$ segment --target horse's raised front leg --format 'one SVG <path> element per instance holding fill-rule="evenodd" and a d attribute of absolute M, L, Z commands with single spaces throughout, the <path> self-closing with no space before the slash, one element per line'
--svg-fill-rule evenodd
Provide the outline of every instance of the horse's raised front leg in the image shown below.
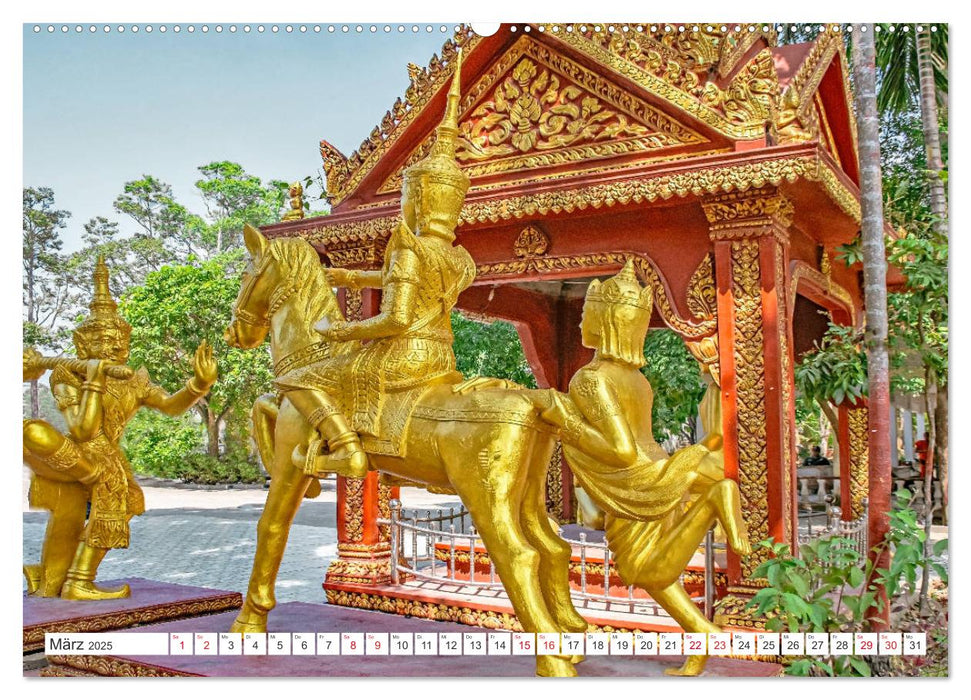
<path fill-rule="evenodd" d="M 244 605 L 231 628 L 233 632 L 265 632 L 267 613 L 275 607 L 275 584 L 293 520 L 312 479 L 294 466 L 290 459 L 294 446 L 306 438 L 309 428 L 298 412 L 287 401 L 281 407 L 274 438 L 272 478 L 266 503 L 257 527 L 257 546 L 250 580 Z"/>
<path fill-rule="evenodd" d="M 540 554 L 527 540 L 520 522 L 532 437 L 516 425 L 492 429 L 494 439 L 476 455 L 475 465 L 470 468 L 466 458 L 457 451 L 442 450 L 452 482 L 470 512 L 473 521 L 490 555 L 524 632 L 557 632 L 559 626 L 549 611 L 540 584 Z M 577 672 L 567 656 L 537 656 L 537 676 L 575 676 Z M 480 430 L 486 426 L 475 425 Z"/>

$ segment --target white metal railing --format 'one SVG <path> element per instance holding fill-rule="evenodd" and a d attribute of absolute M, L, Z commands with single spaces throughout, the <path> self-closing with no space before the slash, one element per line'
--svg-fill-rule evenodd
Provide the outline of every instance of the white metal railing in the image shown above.
<path fill-rule="evenodd" d="M 473 524 L 469 512 L 463 508 L 432 511 L 404 510 L 397 499 L 390 501 L 390 518 L 377 521 L 389 527 L 390 545 L 394 564 L 391 568 L 392 584 L 399 584 L 403 575 L 426 581 L 476 587 L 504 594 L 495 566 Z M 579 557 L 579 590 L 571 589 L 571 596 L 583 606 L 592 602 L 603 603 L 614 609 L 618 606 L 625 607 L 632 613 L 637 609 L 644 609 L 654 616 L 664 613 L 651 599 L 634 597 L 635 586 L 627 586 L 626 595 L 611 594 L 611 551 L 605 537 L 603 542 L 590 541 L 582 531 L 577 540 L 563 539 Z M 693 599 L 702 606 L 710 620 L 713 614 L 715 589 L 715 550 L 725 546 L 713 542 L 712 531 L 708 531 L 702 548 L 705 556 L 704 579 L 704 595 Z M 468 552 L 468 578 L 459 578 L 456 565 Z M 488 575 L 476 571 L 477 559 L 479 563 L 489 562 Z M 602 584 L 603 593 L 592 588 Z"/>
<path fill-rule="evenodd" d="M 834 506 L 828 501 L 826 509 L 826 525 L 818 529 L 814 533 L 811 519 L 808 523 L 807 531 L 798 533 L 798 544 L 805 544 L 827 538 L 838 537 L 846 539 L 852 543 L 853 549 L 859 553 L 862 559 L 867 556 L 868 499 L 864 498 L 862 502 L 862 513 L 859 518 L 852 520 L 843 520 L 841 508 Z"/>

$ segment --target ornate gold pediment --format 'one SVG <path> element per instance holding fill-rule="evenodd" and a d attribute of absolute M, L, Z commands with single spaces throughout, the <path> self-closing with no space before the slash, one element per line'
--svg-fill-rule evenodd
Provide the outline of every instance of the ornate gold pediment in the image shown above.
<path fill-rule="evenodd" d="M 587 55 L 637 84 L 650 93 L 678 107 L 722 134 L 737 139 L 761 138 L 768 122 L 773 121 L 779 94 L 779 85 L 770 50 L 764 49 L 742 65 L 741 60 L 761 37 L 770 45 L 774 43 L 774 32 L 755 31 L 758 25 L 743 25 L 735 32 L 735 25 L 703 25 L 689 31 L 681 31 L 670 25 L 654 26 L 651 31 L 610 31 L 610 24 L 587 23 L 568 25 L 545 25 L 556 39 Z M 732 76 L 726 86 L 720 87 L 711 77 L 716 72 L 723 77 Z"/>
<path fill-rule="evenodd" d="M 456 155 L 467 175 L 472 178 L 589 161 L 630 154 L 653 154 L 664 149 L 706 143 L 707 139 L 651 105 L 539 42 L 524 36 L 469 88 L 463 86 L 460 125 L 460 140 Z M 393 193 L 400 190 L 402 171 L 427 155 L 433 141 L 431 133 L 379 188 L 378 193 Z"/>

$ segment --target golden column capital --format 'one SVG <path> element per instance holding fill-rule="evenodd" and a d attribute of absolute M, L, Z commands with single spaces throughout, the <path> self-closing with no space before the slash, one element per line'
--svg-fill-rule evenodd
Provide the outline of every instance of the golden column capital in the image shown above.
<path fill-rule="evenodd" d="M 772 235 L 782 244 L 788 243 L 787 230 L 793 219 L 794 209 L 793 203 L 775 187 L 764 187 L 742 192 L 735 192 L 711 196 L 702 199 L 701 205 L 709 224 L 709 232 L 712 240 L 735 240 Z"/>

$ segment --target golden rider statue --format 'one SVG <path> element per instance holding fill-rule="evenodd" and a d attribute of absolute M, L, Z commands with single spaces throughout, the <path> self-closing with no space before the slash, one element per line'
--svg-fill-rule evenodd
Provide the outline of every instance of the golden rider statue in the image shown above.
<path fill-rule="evenodd" d="M 359 434 L 379 436 L 386 399 L 395 395 L 403 397 L 437 382 L 462 380 L 456 370 L 450 314 L 460 293 L 472 283 L 477 269 L 467 249 L 454 244 L 456 228 L 469 180 L 455 161 L 461 62 L 459 55 L 443 121 L 436 129 L 436 139 L 429 155 L 405 171 L 402 198 L 402 220 L 388 242 L 381 270 L 360 271 L 335 268 L 326 270 L 333 285 L 350 289 L 378 288 L 382 290 L 380 313 L 366 320 L 318 324 L 316 328 L 327 341 L 370 341 L 359 352 L 335 356 L 276 378 L 275 382 L 320 435 L 311 441 L 305 456 L 294 450 L 293 462 L 314 476 L 333 471 L 347 477 L 363 477 L 368 471 L 368 461 Z M 321 453 L 326 441 L 327 453 Z"/>
<path fill-rule="evenodd" d="M 653 438 L 651 416 L 653 393 L 649 381 L 639 370 L 645 363 L 643 348 L 652 313 L 653 291 L 639 284 L 631 260 L 619 273 L 602 283 L 595 279 L 588 288 L 581 325 L 582 344 L 595 350 L 594 359 L 572 377 L 568 397 L 553 390 L 531 391 L 543 419 L 559 428 L 565 456 L 580 486 L 605 516 L 605 531 L 620 575 L 627 584 L 642 586 L 687 632 L 716 632 L 721 630 L 706 619 L 678 580 L 711 526 L 717 522 L 724 530 L 729 546 L 741 556 L 751 553 L 736 483 L 724 477 L 720 405 L 717 388 L 707 391 L 701 407 L 708 433 L 703 441 L 668 455 Z M 679 675 L 697 675 L 703 670 L 707 656 L 688 656 L 683 667 L 668 672 Z M 705 348 L 691 348 L 703 354 L 710 364 L 712 358 Z"/>
<path fill-rule="evenodd" d="M 194 358 L 194 375 L 182 390 L 170 395 L 150 381 L 146 371 L 127 368 L 131 327 L 120 315 L 109 291 L 107 266 L 100 257 L 94 271 L 94 293 L 88 318 L 73 332 L 77 358 L 45 358 L 31 348 L 24 352 L 24 381 L 38 378 L 51 368 L 50 386 L 69 431 L 65 435 L 43 420 L 25 419 L 23 423 L 23 461 L 33 471 L 30 493 L 30 505 L 51 511 L 39 564 L 23 566 L 29 595 L 80 600 L 94 600 L 126 597 L 131 593 L 127 584 L 117 589 L 104 589 L 94 584 L 97 570 L 108 549 L 129 547 L 129 518 L 144 511 L 144 497 L 119 443 L 127 423 L 142 405 L 172 416 L 182 414 L 208 393 L 217 376 L 217 367 L 207 342 L 198 346 Z"/>

